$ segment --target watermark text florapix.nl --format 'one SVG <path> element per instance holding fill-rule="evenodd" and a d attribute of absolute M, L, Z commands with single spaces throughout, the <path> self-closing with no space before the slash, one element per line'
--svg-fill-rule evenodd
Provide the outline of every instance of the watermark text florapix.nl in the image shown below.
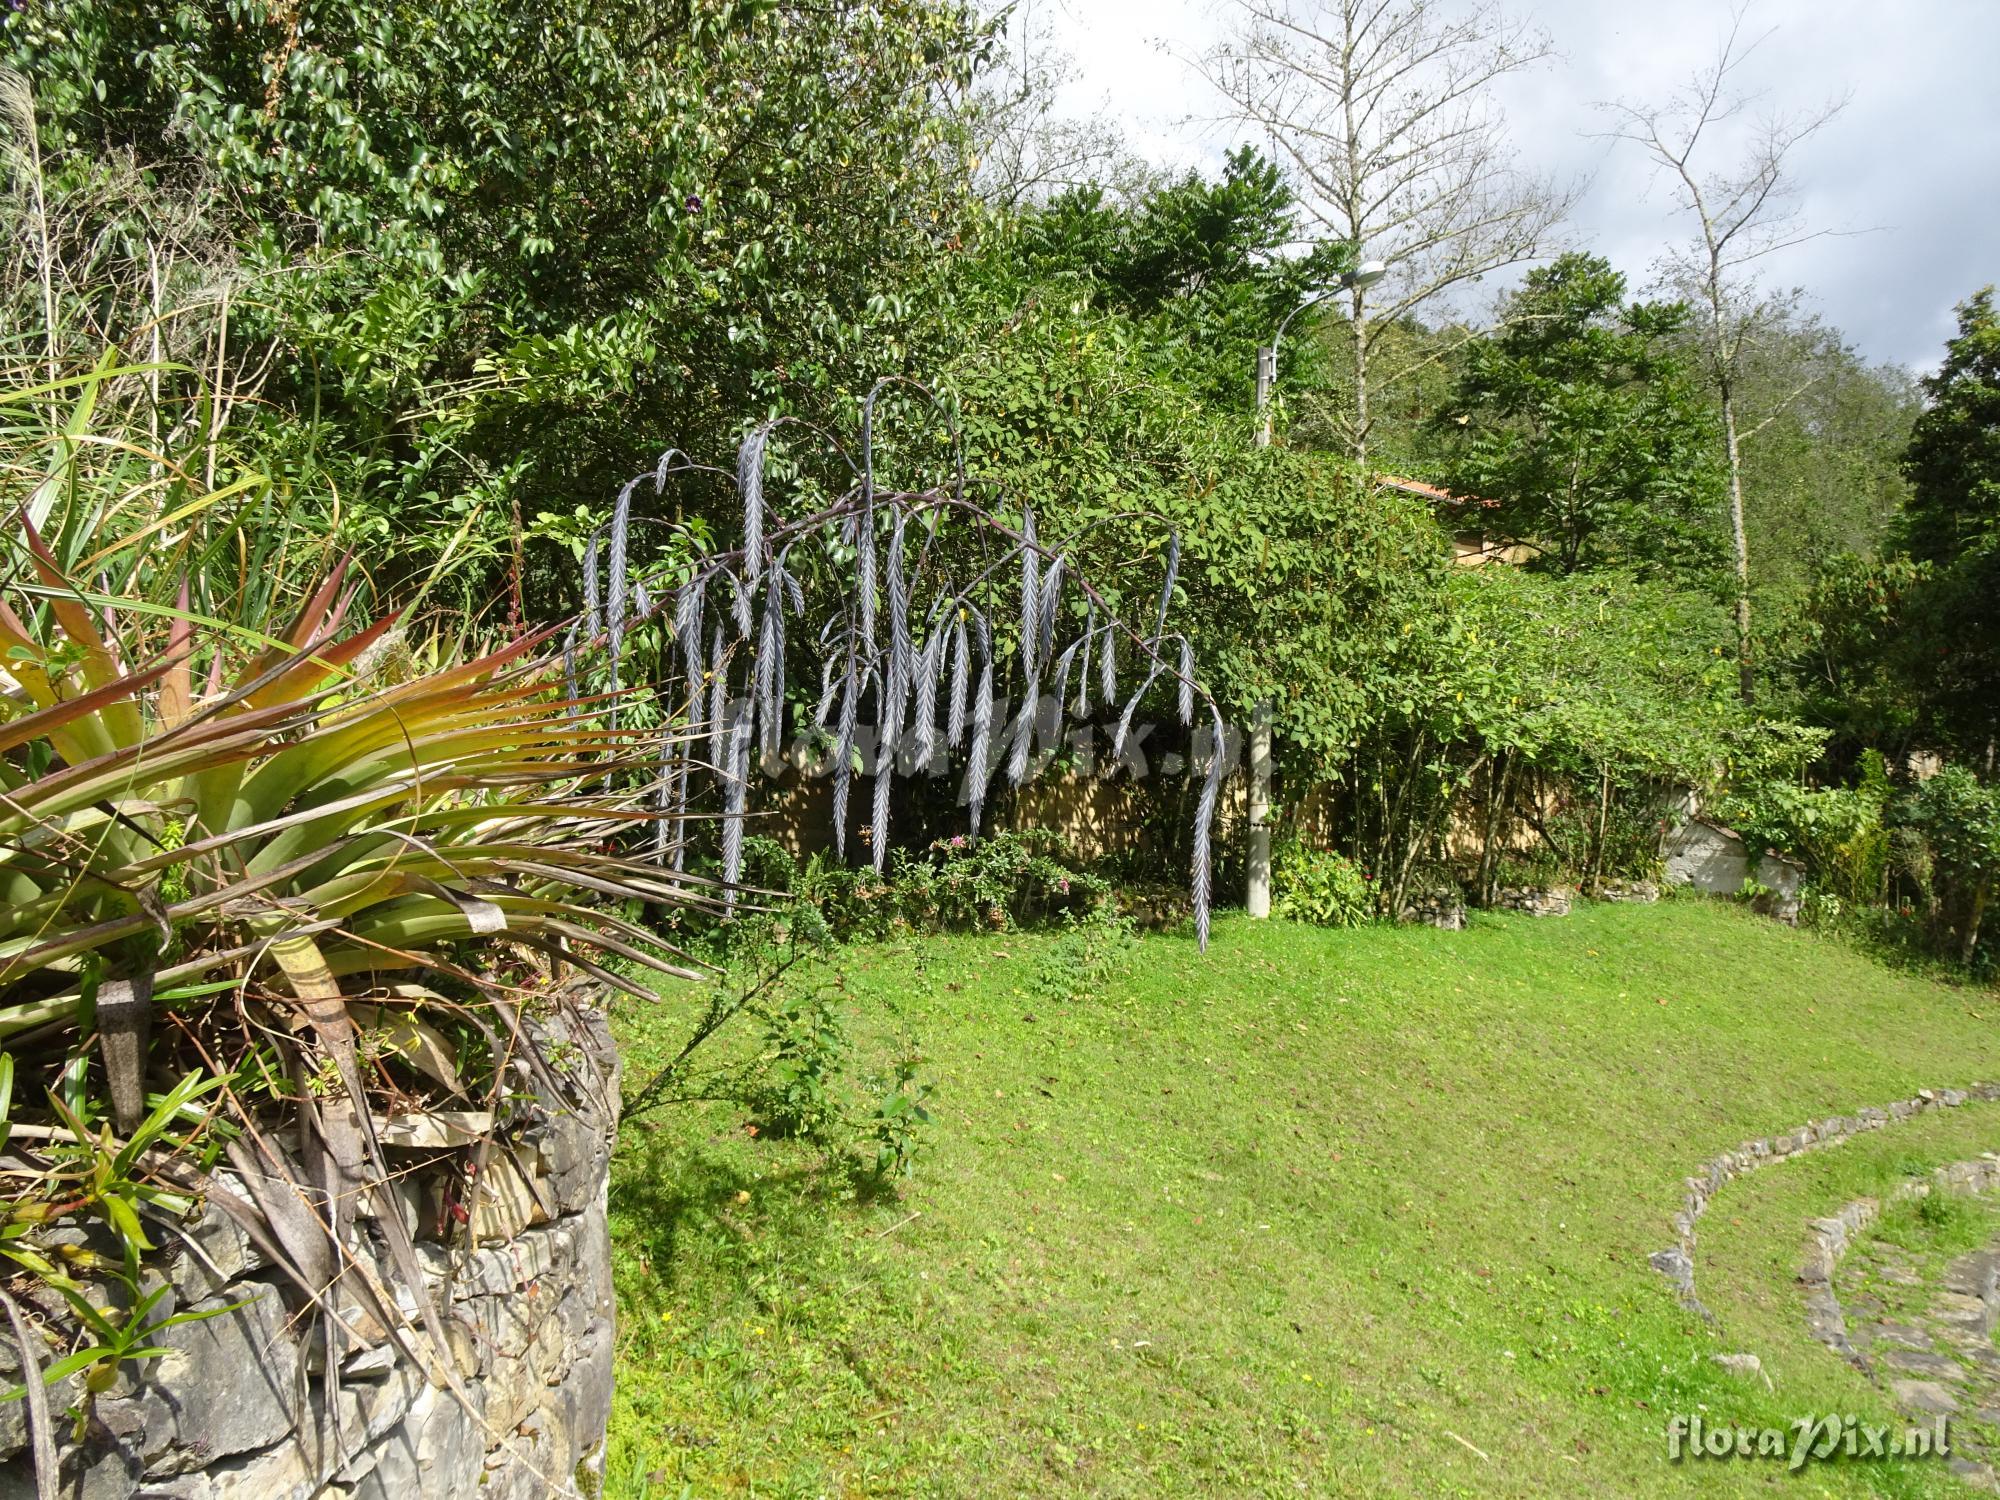
<path fill-rule="evenodd" d="M 1804 1415 L 1779 1428 L 1706 1421 L 1699 1415 L 1674 1414 L 1665 1432 L 1668 1461 L 1744 1459 L 1779 1459 L 1795 1472 L 1810 1463 L 1843 1459 L 1857 1461 L 1948 1457 L 1950 1449 L 1946 1417 L 1940 1415 L 1926 1423 L 1902 1425 L 1868 1423 L 1853 1414 Z"/>

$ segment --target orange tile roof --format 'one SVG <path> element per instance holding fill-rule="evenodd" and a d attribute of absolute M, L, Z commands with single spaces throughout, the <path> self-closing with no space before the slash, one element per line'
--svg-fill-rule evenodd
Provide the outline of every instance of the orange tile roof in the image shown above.
<path fill-rule="evenodd" d="M 1379 485 L 1441 503 L 1456 505 L 1475 505 L 1485 508 L 1498 508 L 1500 501 L 1473 496 L 1455 494 L 1441 487 L 1416 480 L 1393 475 L 1377 474 L 1374 481 Z"/>

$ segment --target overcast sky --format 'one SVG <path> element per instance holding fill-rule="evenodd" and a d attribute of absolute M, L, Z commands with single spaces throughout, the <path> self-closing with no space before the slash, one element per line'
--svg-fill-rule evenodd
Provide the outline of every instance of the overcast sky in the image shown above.
<path fill-rule="evenodd" d="M 2000 280 L 2000 98 L 1993 81 L 2000 50 L 2000 0 L 1753 0 L 1745 34 L 1769 33 L 1742 75 L 1777 110 L 1810 108 L 1845 93 L 1851 100 L 1840 117 L 1801 149 L 1795 162 L 1803 213 L 1810 226 L 1869 232 L 1826 238 L 1784 252 L 1767 263 L 1772 281 L 1806 287 L 1817 307 L 1870 358 L 1930 367 L 1953 329 L 1952 306 L 1980 286 Z M 1713 53 L 1732 12 L 1729 0 L 1535 0 L 1512 7 L 1549 29 L 1561 56 L 1528 79 L 1511 82 L 1503 97 L 1511 133 L 1525 167 L 1591 179 L 1573 219 L 1577 239 L 1608 256 L 1640 288 L 1662 247 L 1688 228 L 1634 147 L 1594 139 L 1606 120 L 1592 105 L 1606 99 L 1663 100 Z M 1228 0 L 1029 0 L 1076 61 L 1081 76 L 1064 98 L 1071 112 L 1108 114 L 1120 124 L 1133 150 L 1158 164 L 1213 167 L 1235 136 L 1188 120 L 1216 114 L 1221 104 L 1180 57 L 1200 52 L 1225 31 Z"/>

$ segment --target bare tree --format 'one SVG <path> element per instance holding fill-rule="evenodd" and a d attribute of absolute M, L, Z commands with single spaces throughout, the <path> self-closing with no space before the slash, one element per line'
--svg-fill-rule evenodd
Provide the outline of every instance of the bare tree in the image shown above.
<path fill-rule="evenodd" d="M 1719 401 L 1727 466 L 1735 579 L 1739 690 L 1746 703 L 1754 694 L 1749 557 L 1744 505 L 1742 444 L 1778 413 L 1769 411 L 1755 427 L 1744 431 L 1741 395 L 1746 365 L 1761 335 L 1787 322 L 1795 298 L 1766 290 L 1759 281 L 1760 263 L 1775 253 L 1836 231 L 1803 228 L 1787 163 L 1799 146 L 1835 118 L 1846 102 L 1843 97 L 1806 113 L 1752 115 L 1758 96 L 1738 89 L 1738 75 L 1763 38 L 1744 40 L 1744 9 L 1737 10 L 1713 60 L 1664 105 L 1608 104 L 1618 123 L 1611 134 L 1641 147 L 1668 179 L 1681 209 L 1697 226 L 1688 243 L 1665 256 L 1665 281 L 1689 292 L 1702 311 L 1701 348 Z M 1716 168 L 1708 161 L 1733 149 L 1735 158 Z M 1780 399 L 1777 410 L 1803 392 L 1803 387 Z"/>
<path fill-rule="evenodd" d="M 1204 75 L 1232 104 L 1235 117 L 1264 134 L 1299 182 L 1301 211 L 1323 238 L 1352 244 L 1363 259 L 1383 261 L 1389 272 L 1377 288 L 1353 286 L 1345 291 L 1356 386 L 1349 438 L 1357 461 L 1366 465 L 1370 427 L 1369 395 L 1409 376 L 1421 363 L 1380 371 L 1370 365 L 1385 327 L 1480 277 L 1541 255 L 1575 193 L 1518 170 L 1491 90 L 1497 80 L 1547 61 L 1553 50 L 1548 34 L 1483 0 L 1457 6 L 1434 0 L 1233 0 L 1238 22 L 1226 40 L 1199 60 Z"/>
<path fill-rule="evenodd" d="M 1076 60 L 1062 49 L 1047 16 L 1030 0 L 988 1 L 997 43 L 964 100 L 963 110 L 973 152 L 972 176 L 983 199 L 1007 211 L 1042 202 L 1067 189 L 1097 183 L 1118 192 L 1135 192 L 1142 186 L 1146 168 L 1128 149 L 1118 128 L 1105 111 L 1080 117 L 1064 112 L 1059 95 L 1079 77 Z"/>

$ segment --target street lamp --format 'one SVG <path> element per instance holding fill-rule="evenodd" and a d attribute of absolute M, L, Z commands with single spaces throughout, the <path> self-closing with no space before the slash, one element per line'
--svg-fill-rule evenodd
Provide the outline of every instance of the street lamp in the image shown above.
<path fill-rule="evenodd" d="M 1272 704 L 1267 700 L 1258 705 L 1252 722 L 1249 749 L 1250 780 L 1247 809 L 1250 831 L 1246 909 L 1252 919 L 1269 918 L 1271 894 L 1271 854 L 1269 818 L 1272 747 Z M 1271 399 L 1276 376 L 1277 349 L 1288 325 L 1299 313 L 1333 295 L 1371 286 L 1385 275 L 1388 267 L 1377 259 L 1360 263 L 1355 269 L 1295 306 L 1279 323 L 1269 344 L 1258 348 L 1256 369 L 1257 447 L 1268 447 L 1272 437 Z"/>
<path fill-rule="evenodd" d="M 1368 287 L 1382 279 L 1388 269 L 1382 261 L 1366 261 L 1342 276 L 1338 282 L 1319 291 L 1298 304 L 1280 321 L 1270 343 L 1257 350 L 1256 401 L 1259 423 L 1256 440 L 1257 446 L 1269 446 L 1272 434 L 1270 406 L 1276 375 L 1276 362 L 1278 347 L 1289 324 L 1299 313 L 1339 293 Z"/>

